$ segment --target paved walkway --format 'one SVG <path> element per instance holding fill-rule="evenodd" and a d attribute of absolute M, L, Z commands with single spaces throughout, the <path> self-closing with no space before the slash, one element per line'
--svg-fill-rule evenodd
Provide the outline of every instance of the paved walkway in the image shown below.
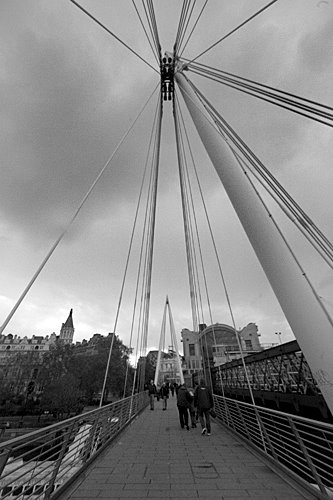
<path fill-rule="evenodd" d="M 302 495 L 291 481 L 287 482 L 273 471 L 229 432 L 218 424 L 212 423 L 212 436 L 201 436 L 201 427 L 187 431 L 180 428 L 175 398 L 170 397 L 167 411 L 162 411 L 162 402 L 155 403 L 155 410 L 146 409 L 96 460 L 67 492 L 61 496 L 61 500 L 71 500 L 103 498 L 112 500 L 128 498 L 165 499 L 229 499 L 237 499 L 296 500 L 313 497 L 308 494 Z"/>

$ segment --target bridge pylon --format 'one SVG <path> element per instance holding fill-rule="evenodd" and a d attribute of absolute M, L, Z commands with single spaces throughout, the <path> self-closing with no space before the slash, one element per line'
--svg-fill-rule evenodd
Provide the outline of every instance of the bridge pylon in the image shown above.
<path fill-rule="evenodd" d="M 333 332 L 333 321 L 305 272 L 281 232 L 268 208 L 253 187 L 247 171 L 239 161 L 231 146 L 222 136 L 210 119 L 192 87 L 183 73 L 183 69 L 180 64 L 175 70 L 175 80 L 180 89 L 192 119 L 207 152 L 225 189 L 252 246 L 278 300 L 288 322 L 308 362 L 314 376 L 330 410 L 333 414 L 333 352 L 332 348 Z"/>

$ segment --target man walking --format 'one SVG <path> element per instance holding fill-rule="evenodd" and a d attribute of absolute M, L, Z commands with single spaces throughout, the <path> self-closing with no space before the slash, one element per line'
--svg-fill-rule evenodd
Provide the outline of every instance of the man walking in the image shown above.
<path fill-rule="evenodd" d="M 191 405 L 192 397 L 186 387 L 184 383 L 178 388 L 177 397 L 177 405 L 179 413 L 179 417 L 181 428 L 187 427 L 185 428 L 189 431 L 188 419 L 189 421 L 188 411 Z"/>
<path fill-rule="evenodd" d="M 196 417 L 195 415 L 196 413 L 194 405 L 194 389 L 191 387 L 189 387 L 188 390 L 192 398 L 191 405 L 190 403 L 189 411 L 191 422 L 191 426 L 192 428 L 196 428 L 197 427 L 196 422 Z"/>
<path fill-rule="evenodd" d="M 153 410 L 154 410 L 154 399 L 157 391 L 156 386 L 153 381 L 154 380 L 151 380 L 148 386 L 148 390 L 150 401 L 150 409 Z"/>
<path fill-rule="evenodd" d="M 160 394 L 162 398 L 163 404 L 163 408 L 161 409 L 166 410 L 167 408 L 167 400 L 169 397 L 169 388 L 168 384 L 164 382 L 160 390 Z"/>
<path fill-rule="evenodd" d="M 194 395 L 194 405 L 197 409 L 200 422 L 202 429 L 202 435 L 206 434 L 211 435 L 210 410 L 214 406 L 212 394 L 210 390 L 203 379 L 201 379 L 200 384 L 196 387 Z"/>

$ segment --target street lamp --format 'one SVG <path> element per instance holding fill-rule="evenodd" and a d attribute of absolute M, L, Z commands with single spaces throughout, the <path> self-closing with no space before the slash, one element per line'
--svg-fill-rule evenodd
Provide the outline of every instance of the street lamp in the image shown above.
<path fill-rule="evenodd" d="M 279 343 L 282 344 L 281 335 L 283 334 L 280 332 L 276 332 L 274 333 L 278 336 L 279 340 Z"/>

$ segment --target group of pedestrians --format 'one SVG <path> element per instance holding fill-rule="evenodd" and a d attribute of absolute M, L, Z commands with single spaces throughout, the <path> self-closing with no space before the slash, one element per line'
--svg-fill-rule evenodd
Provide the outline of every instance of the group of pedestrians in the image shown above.
<path fill-rule="evenodd" d="M 168 398 L 171 390 L 172 395 L 176 393 L 180 424 L 182 429 L 189 429 L 189 420 L 192 428 L 197 428 L 197 419 L 200 422 L 203 434 L 211 435 L 211 428 L 210 413 L 214 405 L 211 391 L 202 378 L 195 389 L 186 387 L 184 383 L 179 386 L 175 384 L 170 385 L 166 382 L 163 383 L 159 391 L 159 395 L 153 380 L 151 380 L 147 387 L 150 400 L 150 409 L 154 411 L 154 402 L 157 395 L 162 399 L 162 410 L 166 410 Z"/>
<path fill-rule="evenodd" d="M 189 416 L 190 416 L 192 428 L 196 427 L 196 420 L 199 419 L 202 430 L 202 435 L 206 434 L 211 436 L 211 429 L 210 412 L 214 405 L 212 393 L 202 378 L 195 389 L 187 388 L 185 384 L 183 384 L 179 387 L 177 395 L 177 404 L 181 428 L 185 428 L 189 431 Z"/>
<path fill-rule="evenodd" d="M 177 386 L 177 384 L 172 384 L 171 383 L 171 387 L 168 382 L 164 382 L 158 392 L 153 380 L 151 380 L 147 387 L 149 395 L 150 401 L 150 409 L 154 411 L 154 403 L 155 397 L 158 397 L 158 399 L 162 398 L 162 410 L 166 410 L 167 408 L 167 401 L 169 397 L 170 391 L 171 391 L 173 397 L 175 390 L 175 385 Z"/>

